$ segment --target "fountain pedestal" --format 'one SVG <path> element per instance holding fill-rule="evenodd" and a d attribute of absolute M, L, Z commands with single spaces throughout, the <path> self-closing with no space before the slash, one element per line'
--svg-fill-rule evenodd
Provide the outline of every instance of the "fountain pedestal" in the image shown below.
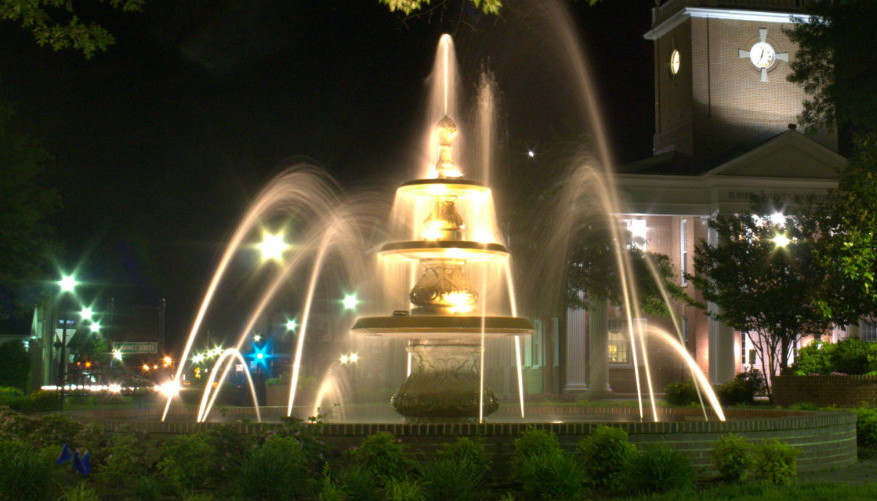
<path fill-rule="evenodd" d="M 481 400 L 482 396 L 479 369 L 480 348 L 476 345 L 440 344 L 412 341 L 407 349 L 412 358 L 412 371 L 392 399 L 392 405 L 397 412 L 407 418 L 472 418 L 489 415 L 498 409 L 499 401 L 492 390 L 485 388 L 483 394 L 483 408 Z"/>

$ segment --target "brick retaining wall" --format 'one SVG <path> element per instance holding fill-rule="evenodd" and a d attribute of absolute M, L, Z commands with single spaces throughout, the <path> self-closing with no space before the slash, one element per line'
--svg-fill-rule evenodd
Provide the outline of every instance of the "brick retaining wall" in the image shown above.
<path fill-rule="evenodd" d="M 823 412 L 748 410 L 729 410 L 726 422 L 704 421 L 698 409 L 661 409 L 663 422 L 629 422 L 638 417 L 636 409 L 620 408 L 602 409 L 569 407 L 563 414 L 577 413 L 578 419 L 614 414 L 603 422 L 626 429 L 633 444 L 662 442 L 689 455 L 703 476 L 713 475 L 710 454 L 711 445 L 723 434 L 734 433 L 753 441 L 779 439 L 803 450 L 798 460 L 799 472 L 814 471 L 845 466 L 856 462 L 856 415 L 845 412 Z M 595 429 L 599 422 L 566 422 L 562 423 L 496 423 L 380 424 L 374 423 L 324 424 L 323 438 L 336 450 L 343 450 L 356 445 L 367 435 L 383 431 L 393 434 L 413 453 L 430 455 L 441 444 L 463 436 L 480 437 L 494 461 L 493 475 L 501 477 L 507 474 L 507 461 L 513 449 L 513 440 L 531 426 L 555 432 L 565 450 L 573 451 L 580 440 Z M 215 424 L 186 421 L 162 422 L 156 420 L 140 421 L 109 419 L 105 417 L 100 421 L 108 430 L 122 426 L 151 433 L 190 433 L 207 429 Z M 243 433 L 254 433 L 265 427 L 278 426 L 272 423 L 233 423 L 234 428 Z M 627 421 L 613 422 L 613 418 Z"/>
<path fill-rule="evenodd" d="M 772 388 L 774 400 L 777 405 L 786 406 L 801 403 L 811 403 L 819 407 L 827 407 L 832 406 L 844 408 L 858 407 L 864 403 L 872 406 L 877 404 L 877 376 L 860 375 L 838 376 L 817 376 L 776 376 L 772 379 L 773 383 Z"/>

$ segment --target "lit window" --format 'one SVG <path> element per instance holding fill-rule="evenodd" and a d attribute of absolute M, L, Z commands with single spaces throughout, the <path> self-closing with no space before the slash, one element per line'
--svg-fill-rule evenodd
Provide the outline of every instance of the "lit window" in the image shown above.
<path fill-rule="evenodd" d="M 616 364 L 630 364 L 629 338 L 628 334 L 624 328 L 624 323 L 619 320 L 608 320 L 608 341 L 609 363 Z"/>
<path fill-rule="evenodd" d="M 628 245 L 631 248 L 636 248 L 644 252 L 647 250 L 647 225 L 645 219 L 626 219 L 624 222 L 630 234 L 630 241 Z"/>

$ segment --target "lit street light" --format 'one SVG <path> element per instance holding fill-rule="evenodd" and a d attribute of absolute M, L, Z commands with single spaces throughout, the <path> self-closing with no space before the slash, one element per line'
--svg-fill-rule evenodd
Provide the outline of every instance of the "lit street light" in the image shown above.
<path fill-rule="evenodd" d="M 262 261 L 273 260 L 281 261 L 283 252 L 289 247 L 284 241 L 284 237 L 283 232 L 272 234 L 265 232 L 263 235 L 263 240 L 258 246 L 262 256 Z"/>
<path fill-rule="evenodd" d="M 342 302 L 345 310 L 355 310 L 359 302 L 359 301 L 355 294 L 347 294 L 344 298 Z"/>
<path fill-rule="evenodd" d="M 792 241 L 787 237 L 781 233 L 778 233 L 772 240 L 777 247 L 785 247 Z"/>

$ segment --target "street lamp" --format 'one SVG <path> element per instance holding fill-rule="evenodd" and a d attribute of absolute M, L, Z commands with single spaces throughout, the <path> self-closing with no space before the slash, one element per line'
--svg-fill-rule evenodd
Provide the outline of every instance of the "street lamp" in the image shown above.
<path fill-rule="evenodd" d="M 67 374 L 66 353 L 68 318 L 62 320 L 62 329 L 61 350 L 59 364 L 58 381 L 59 403 L 59 411 L 63 411 L 64 391 L 67 380 Z M 62 273 L 62 277 L 58 282 L 61 294 L 68 293 L 74 293 L 76 286 L 80 284 L 77 279 L 72 275 L 67 275 Z"/>
<path fill-rule="evenodd" d="M 272 234 L 264 232 L 262 242 L 258 246 L 262 256 L 263 261 L 272 260 L 281 261 L 283 252 L 290 246 L 284 241 L 284 236 L 283 232 Z"/>
<path fill-rule="evenodd" d="M 355 294 L 346 294 L 342 302 L 345 310 L 353 310 L 355 311 L 359 301 Z"/>

